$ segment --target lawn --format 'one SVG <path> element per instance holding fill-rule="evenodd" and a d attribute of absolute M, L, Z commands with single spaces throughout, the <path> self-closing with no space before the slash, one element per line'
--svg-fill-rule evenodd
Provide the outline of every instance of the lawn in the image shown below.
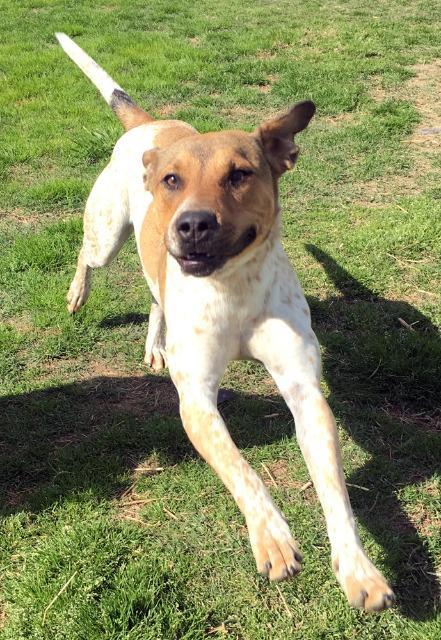
<path fill-rule="evenodd" d="M 384 1 L 251 0 L 186 3 L 181 0 L 16 0 L 0 0 L 0 403 L 2 419 L 0 445 L 0 638 L 7 640 L 198 640 L 204 638 L 334 640 L 438 640 L 441 636 L 440 598 L 441 564 L 441 343 L 438 329 L 441 324 L 441 14 L 438 0 Z M 369 616 L 349 608 L 331 570 L 324 520 L 294 436 L 294 423 L 266 372 L 256 363 L 233 363 L 222 382 L 235 393 L 221 408 L 233 436 L 286 515 L 306 557 L 302 574 L 286 583 L 271 584 L 256 574 L 244 521 L 224 487 L 188 443 L 178 416 L 176 395 L 166 373 L 154 376 L 142 364 L 150 299 L 132 240 L 109 268 L 96 272 L 89 303 L 74 318 L 67 315 L 65 298 L 82 238 L 81 210 L 95 178 L 105 164 L 122 128 L 92 86 L 55 42 L 54 31 L 64 31 L 74 38 L 142 105 L 157 117 L 179 117 L 204 131 L 232 128 L 251 130 L 265 118 L 301 99 L 313 99 L 319 111 L 307 131 L 298 136 L 302 154 L 295 170 L 282 179 L 283 241 L 307 294 L 323 356 L 323 387 L 336 416 L 350 494 L 364 545 L 396 590 L 397 608 Z"/>

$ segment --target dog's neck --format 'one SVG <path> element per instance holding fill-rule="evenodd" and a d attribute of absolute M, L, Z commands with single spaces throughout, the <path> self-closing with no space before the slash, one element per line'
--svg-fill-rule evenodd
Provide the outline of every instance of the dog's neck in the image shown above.
<path fill-rule="evenodd" d="M 170 309 L 167 303 L 167 287 L 173 292 L 174 308 L 179 297 L 178 307 L 183 308 L 194 305 L 204 308 L 204 312 L 218 317 L 220 309 L 225 308 L 225 313 L 229 314 L 233 308 L 240 315 L 242 308 L 246 309 L 247 315 L 256 313 L 264 308 L 266 299 L 275 283 L 278 262 L 283 251 L 280 242 L 280 222 L 278 216 L 267 237 L 253 252 L 246 253 L 242 259 L 235 258 L 233 264 L 228 263 L 220 270 L 207 277 L 199 278 L 184 274 L 173 256 L 167 255 L 167 277 L 165 301 L 164 305 L 166 313 Z"/>

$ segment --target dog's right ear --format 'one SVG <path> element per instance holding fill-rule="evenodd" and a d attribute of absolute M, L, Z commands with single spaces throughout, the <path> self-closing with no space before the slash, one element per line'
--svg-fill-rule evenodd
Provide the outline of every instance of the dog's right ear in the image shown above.
<path fill-rule="evenodd" d="M 145 187 L 149 190 L 149 186 L 154 169 L 155 163 L 157 156 L 157 149 L 153 148 L 144 152 L 142 157 L 142 161 L 144 166 L 146 170 L 143 177 Z"/>
<path fill-rule="evenodd" d="M 296 103 L 287 113 L 265 122 L 257 129 L 256 133 L 259 138 L 264 150 L 267 159 L 274 173 L 278 177 L 287 170 L 293 168 L 299 152 L 299 148 L 294 142 L 294 136 L 307 127 L 315 112 L 315 106 L 313 102 L 309 101 Z"/>

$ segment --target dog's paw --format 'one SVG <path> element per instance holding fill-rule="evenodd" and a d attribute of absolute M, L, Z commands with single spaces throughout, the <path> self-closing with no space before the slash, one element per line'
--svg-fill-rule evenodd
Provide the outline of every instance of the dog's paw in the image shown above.
<path fill-rule="evenodd" d="M 379 611 L 391 607 L 395 601 L 395 597 L 393 592 L 385 579 L 372 563 L 367 557 L 362 549 L 358 549 L 354 552 L 343 552 L 333 558 L 333 567 L 337 578 L 343 589 L 350 604 L 355 607 L 369 611 Z"/>
<path fill-rule="evenodd" d="M 281 581 L 293 576 L 301 570 L 302 557 L 297 544 L 293 538 L 286 520 L 275 510 L 269 517 L 256 523 L 248 521 L 250 541 L 257 567 L 258 572 L 269 577 L 270 580 Z"/>
<path fill-rule="evenodd" d="M 68 304 L 67 305 L 68 312 L 72 314 L 79 310 L 82 305 L 84 304 L 87 299 L 89 292 L 89 283 L 85 280 L 78 282 L 74 279 L 71 284 L 68 292 L 66 298 Z"/>
<path fill-rule="evenodd" d="M 153 346 L 150 352 L 146 352 L 144 360 L 145 364 L 155 371 L 161 370 L 167 367 L 166 351 L 164 347 L 157 346 Z"/>

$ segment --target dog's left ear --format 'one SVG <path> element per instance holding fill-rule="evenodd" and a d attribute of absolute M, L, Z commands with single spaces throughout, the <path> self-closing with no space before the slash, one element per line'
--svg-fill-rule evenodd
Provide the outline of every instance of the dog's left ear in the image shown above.
<path fill-rule="evenodd" d="M 142 157 L 142 161 L 145 168 L 143 179 L 145 188 L 149 189 L 151 185 L 150 184 L 154 170 L 158 152 L 156 148 L 152 148 L 144 152 Z"/>
<path fill-rule="evenodd" d="M 309 101 L 304 101 L 296 104 L 285 114 L 269 121 L 265 122 L 257 129 L 256 133 L 263 147 L 266 156 L 275 174 L 279 176 L 287 170 L 292 169 L 297 159 L 299 148 L 293 141 L 295 135 L 307 127 L 316 110 L 313 102 Z"/>

